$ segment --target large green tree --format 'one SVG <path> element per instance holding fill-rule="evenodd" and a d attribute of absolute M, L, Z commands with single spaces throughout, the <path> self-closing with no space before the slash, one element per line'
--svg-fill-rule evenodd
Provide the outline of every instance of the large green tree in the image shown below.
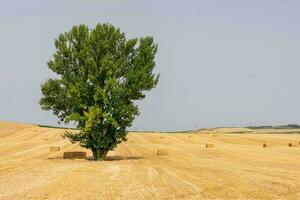
<path fill-rule="evenodd" d="M 158 75 L 154 74 L 153 70 L 155 66 L 155 55 L 157 51 L 157 44 L 155 44 L 152 37 L 148 37 L 129 39 L 126 38 L 124 33 L 110 24 L 98 24 L 94 29 L 90 29 L 85 25 L 73 26 L 71 30 L 60 35 L 55 41 L 56 51 L 53 58 L 48 63 L 48 67 L 58 75 L 57 78 L 49 79 L 42 84 L 41 88 L 43 96 L 40 100 L 41 107 L 45 110 L 52 110 L 55 115 L 64 123 L 74 122 L 79 130 L 74 132 L 67 132 L 63 135 L 71 140 L 72 143 L 79 142 L 80 146 L 91 149 L 95 161 L 105 159 L 108 151 L 112 150 L 120 143 L 126 140 L 127 128 L 131 126 L 135 116 L 139 114 L 135 101 L 143 99 L 146 91 L 150 90 L 156 86 L 158 82 Z"/>

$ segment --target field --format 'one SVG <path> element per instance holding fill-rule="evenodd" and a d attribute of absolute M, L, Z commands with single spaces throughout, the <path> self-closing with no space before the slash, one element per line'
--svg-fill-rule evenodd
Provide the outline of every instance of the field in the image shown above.
<path fill-rule="evenodd" d="M 33 200 L 48 199 L 54 200 L 125 199 L 279 199 L 300 199 L 300 134 L 295 134 L 298 130 L 290 130 L 288 135 L 286 130 L 275 130 L 221 129 L 206 130 L 184 133 L 129 133 L 127 141 L 119 146 L 115 151 L 110 152 L 107 161 L 97 162 L 79 159 L 71 160 L 61 158 L 64 151 L 85 150 L 90 159 L 91 152 L 62 139 L 63 129 L 44 128 L 33 125 L 0 122 L 0 200 L 6 200 L 29 199 Z M 167 151 L 168 155 L 157 155 L 157 149 Z M 61 151 L 49 151 L 49 147 L 59 146 Z M 213 144 L 213 147 L 206 148 L 206 144 Z M 263 148 L 265 142 L 267 147 Z M 289 147 L 290 142 L 293 146 Z"/>

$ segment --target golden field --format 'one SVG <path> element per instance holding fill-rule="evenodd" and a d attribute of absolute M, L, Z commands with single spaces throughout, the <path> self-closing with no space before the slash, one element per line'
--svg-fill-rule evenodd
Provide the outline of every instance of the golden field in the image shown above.
<path fill-rule="evenodd" d="M 61 200 L 140 199 L 293 199 L 300 199 L 300 134 L 295 134 L 298 130 L 289 130 L 291 134 L 283 134 L 281 130 L 253 130 L 232 128 L 215 129 L 203 131 L 183 133 L 128 133 L 128 140 L 122 144 L 114 151 L 110 152 L 106 161 L 96 162 L 89 159 L 85 160 L 79 159 L 72 160 L 62 159 L 63 151 L 86 151 L 89 158 L 91 157 L 91 152 L 60 138 L 64 129 L 44 128 L 33 125 L 0 122 L 0 200 L 38 200 L 42 199 Z M 157 155 L 158 149 L 163 155 Z M 287 145 L 293 143 L 292 148 Z M 263 148 L 265 142 L 267 147 Z"/>

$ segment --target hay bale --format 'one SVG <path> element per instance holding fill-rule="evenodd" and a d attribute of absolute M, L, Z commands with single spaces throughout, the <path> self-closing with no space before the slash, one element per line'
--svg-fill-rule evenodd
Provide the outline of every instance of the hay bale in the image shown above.
<path fill-rule="evenodd" d="M 76 152 L 64 152 L 63 154 L 63 158 L 66 159 L 86 159 L 86 152 L 80 151 Z"/>
<path fill-rule="evenodd" d="M 49 149 L 51 152 L 56 151 L 60 151 L 60 146 L 51 146 Z"/>
<path fill-rule="evenodd" d="M 265 144 L 264 142 L 263 147 L 266 148 L 267 146 L 266 142 Z"/>
<path fill-rule="evenodd" d="M 214 148 L 214 144 L 206 144 L 206 148 Z"/>
<path fill-rule="evenodd" d="M 168 150 L 164 149 L 158 149 L 157 151 L 157 155 L 168 155 L 169 154 Z"/>
<path fill-rule="evenodd" d="M 288 144 L 289 147 L 293 147 L 294 145 L 291 143 Z"/>
<path fill-rule="evenodd" d="M 191 139 L 194 137 L 190 135 L 189 136 L 188 134 L 188 138 Z"/>

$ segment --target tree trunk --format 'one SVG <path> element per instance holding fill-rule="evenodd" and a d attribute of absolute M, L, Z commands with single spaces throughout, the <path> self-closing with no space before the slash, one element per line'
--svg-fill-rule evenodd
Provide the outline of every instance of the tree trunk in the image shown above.
<path fill-rule="evenodd" d="M 106 149 L 92 149 L 93 157 L 95 161 L 104 160 L 108 152 L 108 150 Z"/>

